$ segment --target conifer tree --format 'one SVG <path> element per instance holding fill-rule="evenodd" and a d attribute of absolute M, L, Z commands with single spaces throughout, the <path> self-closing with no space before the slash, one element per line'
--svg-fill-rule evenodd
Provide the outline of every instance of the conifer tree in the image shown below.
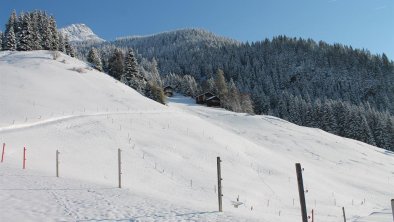
<path fill-rule="evenodd" d="M 225 79 L 223 70 L 219 69 L 218 69 L 216 73 L 215 80 L 215 82 L 219 98 L 222 100 L 226 100 L 225 96 L 226 97 L 228 93 L 227 84 Z"/>
<path fill-rule="evenodd" d="M 3 39 L 4 37 L 2 32 L 0 32 L 0 51 L 3 50 Z"/>
<path fill-rule="evenodd" d="M 73 47 L 70 43 L 67 35 L 65 38 L 64 45 L 65 43 L 65 46 L 66 54 L 72 57 L 75 57 L 75 52 Z"/>
<path fill-rule="evenodd" d="M 17 24 L 17 15 L 15 10 L 13 10 L 6 25 L 5 33 L 7 34 L 10 30 L 12 26 L 14 30 L 14 33 L 17 25 L 16 22 Z"/>
<path fill-rule="evenodd" d="M 88 62 L 90 62 L 94 67 L 96 69 L 100 71 L 103 71 L 102 67 L 101 58 L 97 50 L 93 46 L 90 51 L 88 55 Z"/>
<path fill-rule="evenodd" d="M 137 61 L 135 57 L 134 53 L 132 49 L 129 49 L 125 59 L 125 70 L 122 76 L 121 77 L 121 81 L 127 85 L 131 87 L 137 91 L 142 94 L 144 94 L 146 87 L 147 82 L 145 78 L 140 74 Z"/>
<path fill-rule="evenodd" d="M 50 16 L 49 19 L 49 27 L 51 38 L 50 46 L 50 50 L 57 51 L 59 47 L 59 34 L 58 34 L 56 22 L 53 16 Z"/>
<path fill-rule="evenodd" d="M 32 50 L 40 50 L 42 49 L 41 44 L 42 40 L 41 33 L 39 29 L 39 11 L 35 11 L 31 13 L 30 13 L 32 28 Z"/>
<path fill-rule="evenodd" d="M 58 50 L 64 53 L 66 53 L 65 42 L 63 35 L 59 33 L 59 43 Z"/>
<path fill-rule="evenodd" d="M 117 48 L 116 48 L 112 54 L 108 61 L 108 69 L 109 75 L 113 77 L 119 81 L 124 71 L 124 56 L 122 52 Z"/>
<path fill-rule="evenodd" d="M 16 46 L 16 37 L 15 35 L 13 26 L 12 25 L 7 33 L 5 40 L 6 38 L 6 40 L 4 49 L 6 50 L 15 51 L 17 47 Z"/>
<path fill-rule="evenodd" d="M 50 27 L 50 22 L 48 17 L 45 12 L 42 12 L 40 18 L 40 27 L 39 27 L 42 38 L 41 47 L 45 50 L 51 50 L 52 48 L 52 41 L 53 43 L 52 37 L 53 39 L 52 31 Z"/>
<path fill-rule="evenodd" d="M 21 26 L 20 25 L 19 37 L 19 41 L 17 45 L 17 50 L 22 51 L 29 51 L 33 49 L 33 29 L 30 17 L 30 15 L 26 13 L 27 14 L 21 14 L 19 19 Z"/>

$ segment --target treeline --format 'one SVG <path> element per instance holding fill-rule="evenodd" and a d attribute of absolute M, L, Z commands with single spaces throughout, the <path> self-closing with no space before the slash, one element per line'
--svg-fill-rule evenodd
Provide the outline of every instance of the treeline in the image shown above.
<path fill-rule="evenodd" d="M 45 11 L 36 11 L 23 13 L 22 11 L 18 16 L 14 10 L 10 16 L 8 21 L 5 26 L 5 32 L 0 34 L 0 50 L 20 51 L 43 50 L 61 51 L 73 57 L 75 56 L 75 50 L 70 44 L 67 36 L 63 36 L 58 32 L 55 19 L 53 16 L 49 16 Z"/>
<path fill-rule="evenodd" d="M 164 77 L 163 82 L 167 85 L 174 87 L 176 91 L 186 96 L 195 97 L 201 93 L 210 92 L 216 95 L 220 98 L 222 107 L 228 110 L 236 112 L 242 112 L 252 114 L 254 113 L 253 108 L 253 104 L 250 95 L 245 93 L 241 93 L 237 87 L 232 79 L 227 82 L 224 76 L 224 72 L 220 69 L 218 69 L 214 77 L 211 77 L 205 81 L 204 80 L 201 84 L 197 82 L 193 76 L 189 75 L 179 75 L 172 73 Z"/>
<path fill-rule="evenodd" d="M 322 41 L 316 42 L 310 39 L 299 39 L 282 36 L 251 43 L 241 43 L 217 37 L 206 31 L 193 29 L 169 32 L 142 38 L 126 38 L 111 42 L 96 44 L 97 48 L 120 47 L 132 47 L 139 54 L 149 60 L 155 58 L 158 64 L 158 68 L 164 77 L 172 73 L 176 73 L 182 76 L 187 75 L 193 77 L 196 81 L 201 86 L 214 76 L 218 69 L 223 70 L 226 81 L 233 82 L 242 94 L 250 94 L 254 105 L 254 112 L 258 114 L 268 114 L 284 118 L 301 125 L 317 127 L 329 131 L 323 126 L 319 117 L 310 119 L 308 123 L 294 119 L 283 114 L 283 103 L 287 101 L 282 95 L 288 95 L 292 98 L 303 101 L 313 109 L 318 109 L 316 103 L 330 101 L 334 103 L 346 104 L 353 109 L 357 108 L 360 118 L 369 120 L 371 113 L 376 113 L 376 121 L 367 123 L 373 135 L 377 129 L 375 122 L 381 122 L 383 126 L 389 124 L 386 119 L 391 119 L 394 112 L 394 64 L 385 54 L 379 55 L 372 55 L 369 51 L 357 49 L 339 44 L 328 44 Z M 355 123 L 342 126 L 350 130 L 331 131 L 339 135 L 364 141 L 387 149 L 394 150 L 394 146 L 388 142 L 394 137 L 393 131 L 385 131 L 383 140 L 374 136 L 374 143 L 365 136 L 355 135 L 351 129 Z M 334 118 L 338 124 L 341 119 L 338 112 L 333 112 Z M 79 50 L 84 51 L 91 46 L 79 45 Z M 355 116 L 348 113 L 348 120 Z M 290 103 L 290 105 L 298 104 L 297 100 Z M 334 106 L 334 110 L 339 108 Z"/>
<path fill-rule="evenodd" d="M 379 112 L 367 105 L 360 106 L 352 105 L 348 102 L 329 100 L 331 99 L 323 100 L 318 99 L 312 102 L 304 100 L 299 96 L 294 96 L 288 93 L 282 93 L 278 101 L 278 116 L 283 119 L 290 121 L 299 125 L 318 128 L 331 133 L 345 137 L 355 139 L 376 146 L 391 150 L 394 145 L 394 118 L 387 112 L 383 113 Z"/>
<path fill-rule="evenodd" d="M 123 50 L 119 48 L 112 48 L 111 52 L 101 53 L 94 47 L 90 49 L 87 55 L 86 60 L 91 63 L 94 68 L 100 71 L 104 71 L 114 78 L 131 87 L 141 94 L 165 105 L 165 99 L 161 77 L 157 69 L 157 64 L 155 60 L 151 62 L 144 60 L 145 69 L 143 65 L 139 65 L 136 57 L 132 49 Z"/>
<path fill-rule="evenodd" d="M 81 57 L 91 63 L 97 70 L 105 72 L 141 93 L 154 100 L 164 104 L 165 100 L 163 89 L 164 86 L 170 86 L 174 88 L 176 92 L 180 93 L 186 96 L 195 97 L 200 94 L 206 92 L 211 92 L 219 96 L 223 108 L 237 112 L 253 113 L 253 107 L 250 95 L 245 93 L 241 93 L 232 79 L 227 82 L 224 76 L 224 72 L 220 69 L 217 70 L 216 74 L 205 81 L 201 82 L 197 82 L 193 76 L 189 75 L 182 75 L 171 73 L 165 76 L 161 76 L 157 67 L 158 65 L 156 59 L 149 60 L 145 59 L 141 56 L 136 56 L 131 48 L 127 48 L 109 47 L 97 49 L 93 47 L 84 55 L 82 53 Z M 141 60 L 140 65 L 137 60 Z"/>

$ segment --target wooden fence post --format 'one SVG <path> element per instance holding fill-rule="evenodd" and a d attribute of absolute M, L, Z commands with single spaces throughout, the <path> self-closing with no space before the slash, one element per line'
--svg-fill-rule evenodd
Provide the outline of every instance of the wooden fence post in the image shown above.
<path fill-rule="evenodd" d="M 1 162 L 3 162 L 4 158 L 5 147 L 5 143 L 3 143 L 2 153 Z"/>
<path fill-rule="evenodd" d="M 122 175 L 121 168 L 121 149 L 118 149 L 118 187 L 121 188 L 121 173 Z"/>
<path fill-rule="evenodd" d="M 314 209 L 312 209 L 312 210 L 311 214 L 312 212 L 311 218 L 312 222 L 314 222 Z"/>
<path fill-rule="evenodd" d="M 218 198 L 219 212 L 222 212 L 223 211 L 222 206 L 222 190 L 221 179 L 222 181 L 221 174 L 221 167 L 220 163 L 221 163 L 220 157 L 217 157 L 217 170 L 218 186 Z"/>
<path fill-rule="evenodd" d="M 346 222 L 346 218 L 345 209 L 346 208 L 342 207 L 343 214 L 343 218 L 344 222 Z"/>
<path fill-rule="evenodd" d="M 59 153 L 60 153 L 57 149 L 56 151 L 56 177 L 59 177 Z"/>
<path fill-rule="evenodd" d="M 394 199 L 391 199 L 391 203 L 393 218 L 393 222 L 394 220 Z"/>
<path fill-rule="evenodd" d="M 304 186 L 303 185 L 302 171 L 300 163 L 296 163 L 296 169 L 298 185 L 299 195 L 301 208 L 302 218 L 302 222 L 308 222 L 306 205 L 305 200 Z"/>
<path fill-rule="evenodd" d="M 26 149 L 24 146 L 23 153 L 23 169 L 27 168 L 26 167 Z"/>

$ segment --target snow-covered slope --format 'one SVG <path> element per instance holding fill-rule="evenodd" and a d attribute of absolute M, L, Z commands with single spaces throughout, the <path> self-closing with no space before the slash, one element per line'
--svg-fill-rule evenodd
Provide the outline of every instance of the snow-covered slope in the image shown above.
<path fill-rule="evenodd" d="M 63 36 L 68 36 L 69 40 L 72 42 L 80 42 L 84 41 L 95 42 L 101 42 L 105 41 L 105 40 L 96 35 L 87 25 L 83 24 L 73 24 L 60 29 L 59 28 L 59 32 L 63 34 Z"/>
<path fill-rule="evenodd" d="M 85 63 L 64 55 L 54 61 L 46 51 L 32 52 L 0 52 L 0 143 L 6 143 L 5 161 L 0 164 L 0 221 L 186 221 L 301 221 L 294 164 L 299 161 L 305 169 L 303 173 L 305 183 L 308 212 L 314 209 L 316 221 L 342 221 L 342 206 L 346 207 L 347 221 L 389 221 L 391 215 L 387 214 L 393 194 L 392 188 L 394 181 L 394 154 L 360 142 L 335 136 L 316 129 L 301 127 L 271 116 L 253 116 L 194 105 L 191 99 L 179 96 L 172 98 L 167 106 L 160 105 L 144 97 L 103 73 L 87 69 L 84 74 L 73 70 L 88 67 Z M 224 213 L 217 213 L 216 156 L 222 157 Z M 117 148 L 122 148 L 122 179 L 123 189 L 117 189 Z M 60 150 L 60 178 L 55 178 L 55 150 Z M 27 147 L 27 170 L 21 170 L 23 146 Z M 243 205 L 238 208 L 231 206 L 238 196 Z"/>

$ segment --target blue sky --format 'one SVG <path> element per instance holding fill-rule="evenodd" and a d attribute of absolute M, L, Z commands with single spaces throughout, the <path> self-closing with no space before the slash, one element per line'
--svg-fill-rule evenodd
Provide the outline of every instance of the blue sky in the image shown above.
<path fill-rule="evenodd" d="M 46 10 L 55 16 L 59 27 L 74 23 L 85 23 L 102 38 L 112 40 L 119 36 L 132 35 L 144 35 L 177 29 L 194 27 L 206 29 L 220 35 L 243 41 L 255 41 L 283 34 L 288 36 L 295 37 L 311 38 L 315 40 L 321 40 L 331 43 L 337 42 L 359 48 L 365 48 L 374 53 L 385 53 L 394 61 L 394 0 L 138 0 L 8 0 L 0 0 L 0 23 L 5 24 L 12 9 L 16 8 L 17 12 L 38 9 Z"/>

